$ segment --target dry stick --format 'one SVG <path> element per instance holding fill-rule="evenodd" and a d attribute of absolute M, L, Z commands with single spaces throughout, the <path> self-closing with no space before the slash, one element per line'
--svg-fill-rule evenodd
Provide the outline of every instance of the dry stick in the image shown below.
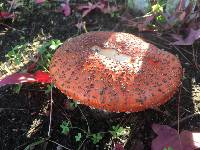
<path fill-rule="evenodd" d="M 87 119 L 78 105 L 77 106 L 84 118 L 88 127 L 88 133 L 90 134 L 91 133 L 90 130 L 89 124 L 87 120 Z"/>
<path fill-rule="evenodd" d="M 86 142 L 87 138 L 84 139 L 84 140 L 80 145 L 77 150 L 80 150 L 85 142 Z"/>
<path fill-rule="evenodd" d="M 6 24 L 2 23 L 0 23 L 0 25 L 4 26 L 8 28 L 13 29 L 17 31 L 19 31 L 23 33 L 25 32 L 22 30 L 17 29 Z"/>
<path fill-rule="evenodd" d="M 192 66 L 192 62 L 179 50 L 176 46 L 172 46 L 186 59 Z"/>
<path fill-rule="evenodd" d="M 194 113 L 183 118 L 178 121 L 173 123 L 171 126 L 174 126 L 178 124 L 179 122 L 179 124 L 186 120 L 198 115 L 200 115 L 200 112 L 195 112 L 197 113 Z"/>
<path fill-rule="evenodd" d="M 177 128 L 178 136 L 181 149 L 182 150 L 182 145 L 180 136 L 179 132 L 180 134 L 180 121 L 179 123 L 180 117 L 180 102 L 181 94 L 181 90 L 182 88 L 179 89 L 178 100 L 178 105 L 177 110 L 178 108 L 177 113 L 177 123 L 178 121 Z M 181 84 L 181 86 L 182 86 L 182 85 Z"/>
<path fill-rule="evenodd" d="M 79 110 L 83 116 L 86 122 L 88 129 L 87 133 L 88 131 L 89 135 L 91 133 L 90 130 L 89 124 L 86 117 L 83 113 L 79 106 L 77 104 L 77 106 Z M 85 138 L 84 140 L 79 147 L 78 150 L 80 150 L 83 145 L 88 138 Z"/>
<path fill-rule="evenodd" d="M 192 46 L 193 56 L 193 60 L 196 67 L 198 71 L 200 71 L 198 65 L 198 61 L 197 63 L 198 57 L 196 49 L 195 51 L 193 44 Z"/>
<path fill-rule="evenodd" d="M 178 96 L 178 105 L 177 110 L 178 108 L 177 113 L 177 121 L 178 125 L 177 123 L 177 129 L 179 135 L 180 127 L 180 121 L 179 123 L 180 117 L 180 102 L 181 92 L 181 88 L 180 88 Z"/>
<path fill-rule="evenodd" d="M 159 36 L 157 36 L 157 38 L 162 40 L 168 43 L 168 45 L 169 45 L 171 41 L 168 40 Z M 193 53 L 188 51 L 183 48 L 180 48 L 180 49 L 188 54 L 193 55 Z M 168 48 L 170 47 L 164 46 Z M 172 45 L 173 47 L 175 46 L 173 45 Z M 157 42 L 156 44 L 158 44 Z"/>
<path fill-rule="evenodd" d="M 56 142 L 49 139 L 46 140 L 48 141 L 58 145 L 59 146 L 67 150 L 72 150 Z"/>
<path fill-rule="evenodd" d="M 51 131 L 52 117 L 52 108 L 53 100 L 52 96 L 53 98 L 52 93 L 52 89 L 53 89 L 51 86 L 50 97 L 51 97 L 50 100 L 50 111 L 49 120 L 49 124 L 48 137 L 52 136 L 51 135 Z M 52 82 L 51 83 L 52 85 Z"/>

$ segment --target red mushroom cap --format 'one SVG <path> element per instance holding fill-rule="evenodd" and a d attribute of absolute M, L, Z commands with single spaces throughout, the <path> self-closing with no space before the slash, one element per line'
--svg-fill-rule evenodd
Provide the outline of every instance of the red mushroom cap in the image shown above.
<path fill-rule="evenodd" d="M 57 50 L 52 59 L 49 70 L 57 88 L 69 97 L 80 102 L 81 103 L 92 107 L 114 112 L 133 112 L 140 111 L 163 104 L 171 98 L 181 83 L 182 69 L 180 62 L 176 57 L 168 52 L 159 49 L 155 46 L 142 40 L 143 39 L 127 33 L 105 32 L 89 32 L 68 40 Z"/>

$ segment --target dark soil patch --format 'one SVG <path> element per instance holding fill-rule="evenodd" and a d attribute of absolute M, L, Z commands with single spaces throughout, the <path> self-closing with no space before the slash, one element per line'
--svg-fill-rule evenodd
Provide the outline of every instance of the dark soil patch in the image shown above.
<path fill-rule="evenodd" d="M 46 85 L 23 85 L 19 94 L 13 93 L 12 87 L 4 87 L 0 89 L 0 149 L 4 150 L 23 149 L 28 145 L 44 138 L 47 139 L 44 143 L 34 147 L 31 149 L 42 149 L 53 150 L 61 148 L 58 143 L 70 149 L 78 149 L 82 142 L 76 142 L 74 137 L 80 131 L 76 129 L 71 130 L 68 135 L 62 134 L 60 126 L 63 121 L 68 119 L 72 122 L 73 127 L 77 127 L 87 131 L 89 125 L 91 133 L 106 132 L 101 142 L 95 145 L 91 140 L 85 140 L 82 144 L 81 149 L 87 150 L 100 149 L 111 149 L 108 145 L 112 135 L 108 132 L 113 126 L 118 124 L 124 127 L 128 126 L 132 129 L 129 137 L 122 137 L 129 141 L 125 147 L 128 150 L 133 150 L 140 146 L 138 150 L 142 149 L 149 150 L 152 141 L 155 135 L 151 129 L 152 123 L 166 124 L 177 128 L 177 111 L 179 105 L 180 113 L 180 118 L 183 118 L 194 113 L 194 104 L 192 94 L 192 79 L 199 83 L 200 74 L 196 68 L 194 58 L 192 54 L 191 47 L 177 47 L 169 46 L 167 41 L 168 37 L 164 35 L 160 36 L 154 33 L 139 33 L 121 25 L 118 19 L 96 12 L 85 18 L 86 24 L 88 31 L 100 30 L 104 31 L 106 30 L 110 31 L 112 30 L 132 33 L 142 37 L 148 41 L 154 43 L 159 47 L 169 51 L 174 54 L 178 55 L 185 70 L 183 82 L 179 92 L 165 105 L 160 107 L 161 111 L 149 110 L 143 112 L 127 114 L 104 113 L 100 111 L 93 110 L 85 106 L 79 105 L 79 107 L 72 110 L 64 108 L 65 103 L 69 99 L 56 89 L 53 89 L 53 98 L 54 100 L 53 109 L 51 137 L 47 138 L 49 119 L 49 108 L 50 94 L 45 94 Z M 2 41 L 0 55 L 1 61 L 5 60 L 5 55 L 10 48 L 20 43 L 33 41 L 34 38 L 41 34 L 46 36 L 46 39 L 59 39 L 63 41 L 66 39 L 81 34 L 74 25 L 81 19 L 74 15 L 66 18 L 61 14 L 57 13 L 41 8 L 37 8 L 31 13 L 23 12 L 17 20 L 13 23 L 9 21 L 4 22 L 1 26 L 2 35 L 0 40 Z M 186 120 L 180 122 L 180 130 L 186 129 L 193 131 L 200 131 L 200 116 L 197 115 Z M 194 47 L 198 48 L 200 46 L 197 42 Z M 6 25 L 9 25 L 8 30 L 5 32 Z M 199 64 L 199 59 L 195 62 Z M 197 56 L 200 56 L 198 51 Z"/>

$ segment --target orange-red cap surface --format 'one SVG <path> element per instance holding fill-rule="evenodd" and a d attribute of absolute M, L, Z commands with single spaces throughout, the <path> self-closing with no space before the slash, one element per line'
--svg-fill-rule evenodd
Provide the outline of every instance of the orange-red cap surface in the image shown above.
<path fill-rule="evenodd" d="M 117 32 L 89 32 L 68 40 L 57 50 L 52 59 L 50 67 L 49 66 L 50 73 L 58 89 L 59 89 L 69 97 L 79 102 L 88 106 L 113 112 L 133 112 L 140 111 L 163 104 L 169 100 L 173 95 L 175 93 L 181 82 L 182 74 L 182 68 L 179 60 L 173 55 L 168 52 L 159 49 L 155 46 L 144 41 L 140 38 L 130 34 Z"/>

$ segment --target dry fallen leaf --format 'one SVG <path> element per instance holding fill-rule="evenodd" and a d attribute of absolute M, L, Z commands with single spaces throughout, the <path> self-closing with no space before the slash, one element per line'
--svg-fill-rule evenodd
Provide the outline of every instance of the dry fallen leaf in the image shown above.
<path fill-rule="evenodd" d="M 200 29 L 195 30 L 191 28 L 187 37 L 185 38 L 182 37 L 184 36 L 173 34 L 172 33 L 172 37 L 178 41 L 176 41 L 169 44 L 173 45 L 191 45 L 197 40 L 200 38 Z"/>
<path fill-rule="evenodd" d="M 41 4 L 45 2 L 47 0 L 35 0 L 36 5 L 37 4 Z"/>
<path fill-rule="evenodd" d="M 3 19 L 13 19 L 15 16 L 13 13 L 2 11 L 0 11 L 0 20 Z"/>
<path fill-rule="evenodd" d="M 131 27 L 136 28 L 140 31 L 152 31 L 152 29 L 148 26 L 155 17 L 155 15 L 154 14 L 146 15 L 142 17 L 138 18 L 140 19 L 137 18 L 133 19 L 135 18 L 130 18 L 132 17 L 128 14 L 127 14 L 121 17 L 121 19 L 122 23 L 127 24 L 125 25 Z"/>
<path fill-rule="evenodd" d="M 152 127 L 153 131 L 158 135 L 152 142 L 151 149 L 154 150 L 163 150 L 168 147 L 174 148 L 172 149 L 175 150 L 193 150 L 197 148 L 200 148 L 200 131 L 199 133 L 195 133 L 190 131 L 184 130 L 179 134 L 178 134 L 177 130 L 170 127 L 166 125 L 153 124 Z"/>
<path fill-rule="evenodd" d="M 61 4 L 61 10 L 64 14 L 66 17 L 70 15 L 71 13 L 71 9 L 69 5 L 69 1 L 65 1 L 67 2 Z"/>
<path fill-rule="evenodd" d="M 101 0 L 95 3 L 88 2 L 88 4 L 83 4 L 77 7 L 78 10 L 82 11 L 82 17 L 85 17 L 86 16 L 91 12 L 96 9 L 100 10 L 102 13 L 106 14 L 110 14 L 119 10 L 119 9 L 121 9 L 116 6 L 110 6 L 107 0 Z"/>

